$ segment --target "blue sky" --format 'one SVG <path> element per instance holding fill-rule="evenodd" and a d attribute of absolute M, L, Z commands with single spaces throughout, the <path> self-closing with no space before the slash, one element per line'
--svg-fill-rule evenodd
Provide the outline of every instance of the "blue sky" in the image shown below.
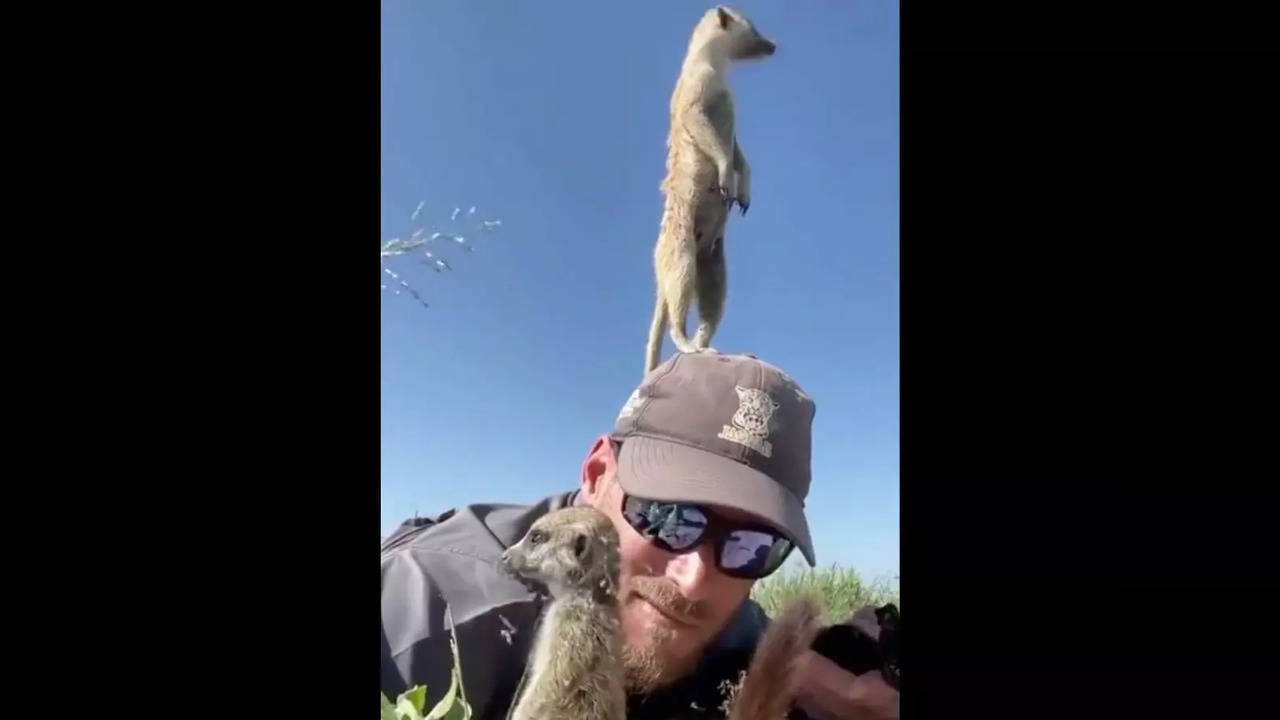
<path fill-rule="evenodd" d="M 661 1 L 634 3 L 383 0 L 381 67 L 381 240 L 407 236 L 419 226 L 462 229 L 475 251 L 444 245 L 434 251 L 454 269 L 436 274 L 417 255 L 391 258 L 382 264 L 420 292 L 431 308 L 381 289 L 381 531 L 414 513 L 431 514 L 476 501 L 529 502 L 575 486 L 582 459 L 596 435 L 605 432 L 640 376 L 654 296 L 652 254 L 661 211 L 668 101 L 691 29 L 708 3 Z M 820 566 L 836 562 L 873 576 L 897 573 L 899 545 L 899 262 L 898 3 L 859 0 L 839 3 L 742 2 L 737 4 L 780 49 L 767 61 L 735 66 L 731 80 L 737 101 L 739 137 L 753 170 L 751 211 L 731 218 L 726 239 L 729 285 L 725 316 L 713 345 L 723 351 L 752 352 L 790 372 L 817 402 L 809 516 Z M 482 219 L 501 219 L 500 230 L 480 237 L 465 231 Z M 382 271 L 388 289 L 399 285 Z"/>

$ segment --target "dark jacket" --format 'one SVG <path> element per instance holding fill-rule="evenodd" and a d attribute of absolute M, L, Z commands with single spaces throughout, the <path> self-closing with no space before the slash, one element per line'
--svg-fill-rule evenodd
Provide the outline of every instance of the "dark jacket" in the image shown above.
<path fill-rule="evenodd" d="M 538 516 L 573 503 L 576 492 L 552 496 L 534 505 L 477 504 L 451 510 L 433 518 L 417 518 L 406 521 L 381 544 L 381 691 L 392 699 L 412 685 L 426 685 L 428 708 L 448 689 L 452 659 L 446 610 L 450 611 L 457 636 L 465 694 L 479 720 L 503 720 L 515 698 L 542 605 L 537 596 L 519 582 L 497 570 L 499 554 L 520 540 Z M 760 606 L 748 600 L 707 652 L 696 672 L 659 696 L 630 698 L 628 720 L 651 718 L 720 718 L 721 681 L 737 679 L 768 621 Z"/>

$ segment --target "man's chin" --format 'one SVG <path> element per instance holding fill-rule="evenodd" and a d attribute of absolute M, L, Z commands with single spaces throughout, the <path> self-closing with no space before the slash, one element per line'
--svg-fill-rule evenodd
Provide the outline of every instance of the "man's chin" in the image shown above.
<path fill-rule="evenodd" d="M 696 629 L 667 617 L 646 601 L 633 596 L 624 608 L 622 621 L 625 638 L 624 654 L 623 658 L 629 692 L 636 694 L 647 694 L 669 685 L 689 671 L 694 664 L 688 659 L 692 652 L 680 653 L 677 648 L 687 644 L 681 634 L 696 633 Z"/>

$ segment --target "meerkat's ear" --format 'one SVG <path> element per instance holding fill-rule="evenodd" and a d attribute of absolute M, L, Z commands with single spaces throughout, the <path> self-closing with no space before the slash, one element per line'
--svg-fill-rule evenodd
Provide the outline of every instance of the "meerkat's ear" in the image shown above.
<path fill-rule="evenodd" d="M 588 539 L 585 534 L 578 534 L 575 539 L 574 548 L 575 557 L 581 559 L 584 555 L 587 549 Z"/>
<path fill-rule="evenodd" d="M 717 6 L 718 19 L 721 29 L 726 29 L 732 21 L 732 15 L 722 6 Z"/>

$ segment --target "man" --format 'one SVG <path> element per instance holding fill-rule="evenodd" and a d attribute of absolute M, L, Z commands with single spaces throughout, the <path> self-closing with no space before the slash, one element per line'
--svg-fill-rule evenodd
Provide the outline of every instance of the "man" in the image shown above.
<path fill-rule="evenodd" d="M 736 681 L 768 619 L 748 596 L 755 581 L 775 571 L 796 547 L 812 567 L 816 561 L 802 504 L 810 486 L 810 436 L 815 404 L 787 374 L 751 355 L 678 354 L 649 374 L 621 408 L 612 434 L 597 438 L 581 468 L 579 489 L 528 506 L 471 504 L 431 519 L 410 519 L 382 544 L 381 690 L 391 698 L 413 685 L 426 684 L 429 704 L 450 686 L 449 622 L 457 634 L 465 693 L 479 719 L 504 719 L 519 687 L 543 599 L 497 567 L 499 554 L 520 539 L 538 516 L 569 504 L 588 504 L 609 515 L 620 533 L 620 602 L 629 693 L 628 719 L 720 716 L 723 680 Z M 898 695 L 876 672 L 857 676 L 810 652 L 797 704 L 813 718 L 897 717 Z"/>

